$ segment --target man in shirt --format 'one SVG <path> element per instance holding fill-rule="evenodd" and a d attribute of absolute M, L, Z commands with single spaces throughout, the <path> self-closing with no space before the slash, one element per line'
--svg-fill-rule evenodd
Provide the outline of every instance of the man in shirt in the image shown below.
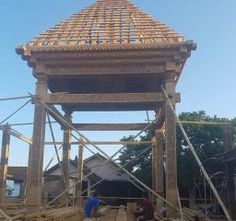
<path fill-rule="evenodd" d="M 95 218 L 98 217 L 102 216 L 102 215 L 98 210 L 99 203 L 99 199 L 97 198 L 97 194 L 95 191 L 93 194 L 93 197 L 87 200 L 84 207 L 84 212 L 86 217 L 90 218 L 95 217 Z"/>
<path fill-rule="evenodd" d="M 142 221 L 153 220 L 154 214 L 154 210 L 153 203 L 151 199 L 149 199 L 149 195 L 148 193 L 144 193 L 143 196 L 144 199 L 143 200 L 142 205 L 140 209 L 138 211 L 134 212 L 137 218 L 137 221 Z"/>

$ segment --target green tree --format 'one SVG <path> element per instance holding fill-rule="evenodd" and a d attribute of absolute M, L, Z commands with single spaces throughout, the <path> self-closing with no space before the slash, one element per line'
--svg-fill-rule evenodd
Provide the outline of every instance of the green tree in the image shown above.
<path fill-rule="evenodd" d="M 195 149 L 199 157 L 203 162 L 207 159 L 214 156 L 216 154 L 223 152 L 223 131 L 222 127 L 218 125 L 193 124 L 187 123 L 189 124 L 184 124 L 184 128 L 188 134 L 189 138 Z M 186 186 L 192 186 L 193 180 L 200 176 L 200 171 L 198 166 L 195 161 L 191 152 L 181 132 L 177 126 L 177 160 L 178 180 L 178 184 Z M 139 157 L 137 157 L 138 153 L 147 147 L 147 145 L 127 145 L 127 148 L 124 149 L 119 158 L 122 165 L 133 159 L 135 160 L 126 168 L 144 182 L 149 185 L 151 185 L 151 151 L 150 151 Z M 236 125 L 236 118 L 231 121 L 225 118 L 211 117 L 207 115 L 203 110 L 198 112 L 184 112 L 179 115 L 179 118 L 183 121 L 225 122 L 231 122 Z M 149 133 L 139 139 L 142 141 L 150 139 Z M 130 136 L 129 137 L 125 137 L 121 140 L 126 141 L 130 140 L 134 137 Z M 235 136 L 236 132 L 234 127 L 233 135 L 235 141 Z"/>
<path fill-rule="evenodd" d="M 138 178 L 148 185 L 151 185 L 151 172 L 150 174 L 151 168 L 151 151 L 147 151 L 143 154 L 140 156 L 138 156 L 141 152 L 145 150 L 148 146 L 144 144 L 140 144 L 142 145 L 127 145 L 127 146 L 122 152 L 119 158 L 121 165 L 123 165 L 129 162 L 130 162 L 126 168 L 127 170 L 131 172 Z M 151 139 L 148 133 L 144 136 L 140 136 L 140 141 L 147 141 Z M 129 136 L 121 139 L 121 141 L 129 141 L 133 140 L 133 136 Z M 129 161 L 133 160 L 132 161 L 132 162 Z"/>
<path fill-rule="evenodd" d="M 223 128 L 219 125 L 191 124 L 187 123 L 189 124 L 184 124 L 184 128 L 200 159 L 203 163 L 207 159 L 212 157 L 216 154 L 223 152 Z M 177 128 L 177 160 L 178 180 L 178 184 L 186 186 L 191 186 L 194 179 L 200 177 L 200 171 L 199 167 L 196 162 L 179 128 Z M 229 122 L 229 120 L 224 118 L 211 117 L 207 115 L 203 110 L 198 112 L 184 112 L 179 115 L 180 120 L 184 121 L 188 121 L 221 122 Z"/>

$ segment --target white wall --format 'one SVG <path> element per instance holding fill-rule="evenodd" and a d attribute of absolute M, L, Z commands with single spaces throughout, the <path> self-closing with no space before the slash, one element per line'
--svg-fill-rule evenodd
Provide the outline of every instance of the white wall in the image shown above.
<path fill-rule="evenodd" d="M 20 196 L 20 192 L 22 183 L 10 180 L 6 180 L 7 188 L 8 189 L 13 190 L 10 195 L 9 195 L 7 191 L 6 192 L 6 196 L 9 197 L 18 197 Z"/>
<path fill-rule="evenodd" d="M 114 164 L 110 162 L 106 164 L 102 167 L 102 168 L 96 171 L 95 174 L 100 177 L 110 181 L 120 181 L 127 180 L 122 176 L 120 175 L 115 171 L 119 168 L 115 166 L 114 165 Z M 103 163 L 104 163 L 105 159 L 97 157 L 86 162 L 86 166 L 91 170 L 95 170 L 98 167 Z M 77 168 L 72 164 L 70 164 L 70 174 L 72 177 L 76 177 L 77 175 Z M 50 174 L 51 175 L 56 175 L 60 176 L 61 175 L 61 171 L 59 167 Z M 85 181 L 87 180 L 86 178 Z M 111 174 L 113 175 L 110 175 Z"/>
<path fill-rule="evenodd" d="M 122 177 L 124 176 L 119 175 L 116 170 L 119 168 L 112 163 L 110 162 L 104 165 L 99 169 L 95 172 L 96 175 L 100 177 L 106 179 L 104 180 L 115 181 L 119 181 L 126 180 Z M 96 157 L 97 158 L 92 159 L 87 162 L 86 161 L 86 166 L 92 170 L 96 169 L 97 168 L 103 163 L 104 163 L 105 159 Z"/>

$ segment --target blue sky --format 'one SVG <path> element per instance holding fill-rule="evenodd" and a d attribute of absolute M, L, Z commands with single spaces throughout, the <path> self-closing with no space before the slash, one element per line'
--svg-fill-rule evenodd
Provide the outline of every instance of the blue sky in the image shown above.
<path fill-rule="evenodd" d="M 187 62 L 177 87 L 177 91 L 181 93 L 182 101 L 177 107 L 177 112 L 205 110 L 208 114 L 231 118 L 236 117 L 235 111 L 236 107 L 235 97 L 236 93 L 236 75 L 235 71 L 236 57 L 235 53 L 236 49 L 236 1 L 234 0 L 196 0 L 198 1 L 180 0 L 176 1 L 170 0 L 131 0 L 142 9 L 183 35 L 188 39 L 194 40 L 198 46 L 197 50 L 193 52 L 191 57 Z M 0 10 L 0 21 L 1 33 L 0 38 L 1 42 L 0 47 L 0 70 L 1 80 L 0 97 L 23 96 L 30 92 L 34 94 L 35 81 L 28 66 L 15 52 L 16 46 L 24 43 L 78 11 L 92 3 L 92 0 L 43 0 L 39 1 L 31 0 L 2 0 Z M 132 113 L 87 113 L 79 113 L 74 116 L 75 121 L 88 122 L 114 122 L 128 121 L 137 122 L 144 121 L 146 117 L 144 112 L 136 112 Z M 12 139 L 11 153 L 10 158 L 10 164 L 15 165 L 22 165 L 27 163 L 27 146 L 21 142 Z M 25 102 L 21 100 L 22 101 L 0 102 L 0 121 Z M 33 110 L 32 105 L 29 105 L 10 120 L 9 123 L 22 122 L 32 122 Z M 97 134 L 93 133 L 86 133 L 91 140 L 107 140 L 107 132 L 101 132 Z M 31 137 L 32 128 L 28 126 L 14 128 Z M 113 140 L 118 140 L 129 133 L 113 133 L 109 134 L 109 138 Z M 51 153 L 50 147 L 46 148 L 45 161 L 48 159 Z M 58 139 L 61 139 L 61 135 L 58 131 Z M 73 150 L 73 157 L 77 151 Z"/>

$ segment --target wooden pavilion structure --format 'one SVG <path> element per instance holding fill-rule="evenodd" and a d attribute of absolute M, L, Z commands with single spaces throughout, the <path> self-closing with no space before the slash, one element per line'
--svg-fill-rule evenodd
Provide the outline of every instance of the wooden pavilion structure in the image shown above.
<path fill-rule="evenodd" d="M 46 107 L 50 107 L 50 113 L 62 127 L 64 131 L 63 159 L 62 164 L 65 180 L 62 184 L 62 192 L 69 187 L 69 165 L 72 128 L 68 124 L 79 130 L 140 130 L 144 128 L 145 124 L 84 124 L 72 122 L 72 113 L 76 111 L 123 111 L 150 110 L 155 111 L 158 121 L 149 129 L 153 132 L 152 149 L 153 154 L 152 163 L 153 190 L 162 196 L 173 205 L 177 207 L 178 201 L 176 161 L 176 128 L 175 117 L 164 97 L 161 86 L 165 88 L 173 105 L 180 101 L 180 94 L 175 92 L 175 88 L 187 58 L 196 47 L 195 43 L 188 41 L 182 36 L 144 12 L 127 0 L 97 0 L 94 4 L 55 26 L 24 45 L 19 46 L 16 50 L 33 70 L 33 75 L 37 80 L 36 87 L 33 135 L 29 158 L 29 165 L 27 191 L 27 206 L 32 211 L 38 211 L 42 203 L 42 188 L 41 190 L 45 131 Z M 166 154 L 166 179 L 164 183 L 163 166 L 163 147 L 164 143 Z M 168 217 L 175 217 L 175 211 L 168 207 Z M 53 105 L 61 105 L 64 112 L 64 117 Z M 79 158 L 81 164 L 82 153 Z"/>

